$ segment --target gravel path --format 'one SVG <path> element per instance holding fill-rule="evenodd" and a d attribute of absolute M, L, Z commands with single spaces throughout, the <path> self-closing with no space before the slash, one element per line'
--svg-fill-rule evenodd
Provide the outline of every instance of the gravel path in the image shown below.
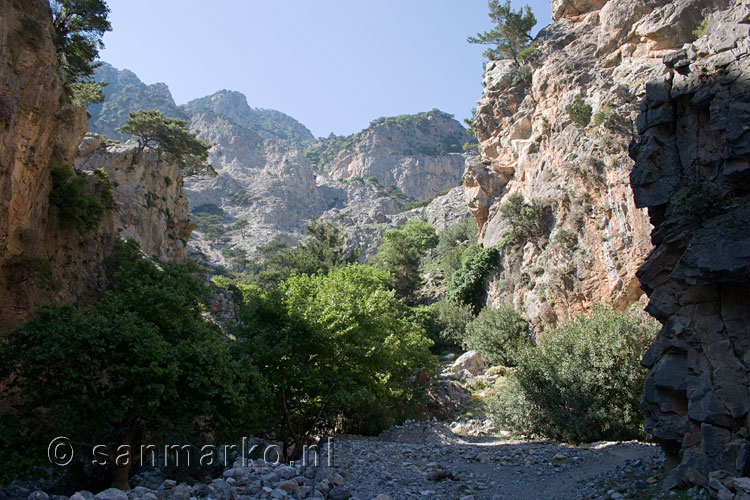
<path fill-rule="evenodd" d="M 390 496 L 393 500 L 415 498 L 446 499 L 457 500 L 469 496 L 475 500 L 493 500 L 552 499 L 559 500 L 578 499 L 595 494 L 597 481 L 614 479 L 647 471 L 662 463 L 659 447 L 637 443 L 601 443 L 580 447 L 574 447 L 556 443 L 505 441 L 475 438 L 471 442 L 464 438 L 458 442 L 406 443 L 373 439 L 338 439 L 335 443 L 335 468 L 344 478 L 353 499 L 370 500 L 381 494 Z"/>

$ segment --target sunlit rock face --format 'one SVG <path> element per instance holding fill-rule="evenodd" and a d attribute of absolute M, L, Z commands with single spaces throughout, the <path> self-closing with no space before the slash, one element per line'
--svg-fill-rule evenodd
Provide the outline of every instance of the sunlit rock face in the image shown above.
<path fill-rule="evenodd" d="M 647 82 L 668 74 L 661 58 L 693 39 L 692 31 L 700 24 L 705 9 L 726 7 L 727 1 L 562 0 L 552 2 L 553 23 L 537 35 L 538 50 L 521 67 L 511 60 L 488 62 L 484 76 L 484 93 L 478 104 L 473 126 L 481 145 L 481 158 L 467 161 L 464 177 L 465 200 L 480 229 L 480 239 L 484 245 L 506 244 L 499 268 L 489 279 L 488 304 L 511 303 L 536 324 L 558 321 L 589 310 L 593 303 L 602 302 L 622 308 L 638 300 L 642 293 L 636 271 L 652 248 L 649 237 L 652 228 L 646 211 L 635 204 L 629 178 L 634 163 L 627 151 L 634 134 Z M 533 200 L 549 206 L 539 236 L 507 245 L 512 223 L 499 210 L 512 193 L 521 193 L 528 204 Z M 574 124 L 568 109 L 579 96 L 592 113 L 589 123 Z"/>

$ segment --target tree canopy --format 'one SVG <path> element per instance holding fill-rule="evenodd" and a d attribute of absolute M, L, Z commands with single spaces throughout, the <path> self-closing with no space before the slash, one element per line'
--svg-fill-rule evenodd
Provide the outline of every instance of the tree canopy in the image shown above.
<path fill-rule="evenodd" d="M 490 9 L 489 16 L 496 25 L 490 30 L 468 38 L 468 43 L 495 45 L 494 49 L 489 47 L 483 54 L 490 60 L 503 59 L 513 59 L 517 62 L 521 63 L 523 49 L 528 48 L 532 40 L 530 33 L 531 29 L 536 25 L 536 18 L 528 5 L 517 11 L 512 10 L 510 0 L 506 0 L 502 5 L 499 0 L 489 0 L 488 4 Z"/>
<path fill-rule="evenodd" d="M 99 50 L 103 48 L 102 37 L 105 32 L 111 30 L 111 25 L 108 19 L 110 9 L 103 0 L 52 0 L 50 4 L 52 12 L 54 32 L 52 33 L 61 67 L 63 81 L 66 85 L 74 82 L 88 80 L 93 74 L 94 69 L 97 65 L 94 61 L 98 56 Z"/>
<path fill-rule="evenodd" d="M 93 444 L 108 445 L 107 463 L 116 467 L 112 485 L 126 490 L 129 470 L 143 444 L 159 443 L 175 432 L 200 432 L 209 430 L 219 436 L 254 414 L 246 405 L 255 374 L 250 366 L 237 366 L 232 345 L 217 326 L 204 319 L 202 303 L 208 292 L 192 265 L 165 263 L 158 267 L 141 255 L 136 243 L 118 245 L 106 264 L 109 289 L 98 302 L 79 311 L 71 306 L 44 306 L 26 323 L 8 335 L 0 352 L 0 380 L 13 382 L 0 386 L 0 397 L 14 403 L 10 411 L 1 414 L 0 448 L 5 456 L 28 453 L 32 447 L 38 455 L 29 457 L 34 465 L 44 464 L 43 454 L 50 439 L 55 436 L 67 436 L 79 451 L 90 455 Z M 117 460 L 123 445 L 132 447 L 127 457 Z M 23 442 L 7 443 L 15 435 Z"/>
<path fill-rule="evenodd" d="M 158 145 L 166 161 L 176 164 L 185 176 L 205 174 L 213 175 L 217 174 L 208 161 L 208 152 L 212 145 L 198 139 L 196 135 L 186 129 L 186 121 L 168 117 L 156 110 L 138 110 L 130 113 L 128 118 L 123 126 L 119 128 L 120 133 L 133 135 L 137 138 L 139 146 L 139 154 L 146 148 L 152 148 Z"/>
<path fill-rule="evenodd" d="M 439 241 L 433 226 L 425 222 L 417 220 L 410 220 L 400 229 L 392 229 L 385 232 L 376 257 L 377 262 L 394 276 L 394 286 L 397 296 L 411 302 L 421 283 L 420 264 L 427 251 L 435 247 Z"/>
<path fill-rule="evenodd" d="M 409 395 L 405 382 L 417 370 L 430 364 L 429 341 L 420 327 L 407 319 L 406 309 L 387 286 L 388 272 L 369 266 L 351 264 L 332 271 L 328 274 L 294 275 L 272 291 L 264 292 L 256 287 L 246 287 L 241 326 L 236 334 L 247 351 L 248 361 L 265 375 L 272 396 L 266 406 L 272 415 L 277 439 L 283 441 L 286 458 L 296 460 L 313 433 L 333 430 L 335 425 L 365 407 L 386 406 Z"/>

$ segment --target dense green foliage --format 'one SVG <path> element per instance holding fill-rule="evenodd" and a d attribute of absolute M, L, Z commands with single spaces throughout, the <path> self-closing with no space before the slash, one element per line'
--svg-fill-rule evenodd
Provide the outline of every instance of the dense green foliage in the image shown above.
<path fill-rule="evenodd" d="M 499 0 L 489 0 L 488 4 L 490 9 L 489 16 L 495 26 L 490 30 L 468 38 L 469 43 L 494 45 L 494 48 L 488 48 L 484 54 L 489 60 L 504 59 L 513 59 L 520 63 L 522 60 L 519 56 L 522 50 L 529 47 L 532 38 L 529 31 L 536 25 L 536 18 L 528 5 L 517 11 L 512 10 L 510 0 L 506 0 L 502 5 Z"/>
<path fill-rule="evenodd" d="M 68 85 L 75 82 L 88 80 L 92 75 L 96 65 L 94 62 L 103 46 L 102 37 L 105 32 L 111 30 L 111 25 L 108 20 L 109 8 L 104 0 L 51 0 L 50 5 L 53 18 L 53 30 L 52 35 L 55 45 L 64 84 Z"/>
<path fill-rule="evenodd" d="M 498 265 L 501 253 L 499 247 L 494 246 L 489 248 L 477 248 L 473 251 L 466 253 L 462 260 L 462 265 L 451 277 L 446 294 L 446 299 L 471 306 L 476 315 L 482 309 L 485 296 L 485 280 Z"/>
<path fill-rule="evenodd" d="M 521 245 L 532 239 L 538 239 L 547 233 L 551 211 L 548 203 L 539 199 L 533 199 L 530 204 L 526 203 L 522 194 L 517 192 L 507 197 L 507 199 L 500 207 L 500 211 L 501 217 L 510 225 L 510 233 L 514 242 Z"/>
<path fill-rule="evenodd" d="M 566 110 L 571 120 L 578 129 L 584 129 L 590 123 L 592 115 L 592 107 L 585 102 L 582 95 L 577 95 L 574 100 L 573 103 L 566 106 Z"/>
<path fill-rule="evenodd" d="M 51 205 L 55 207 L 58 218 L 62 223 L 72 225 L 82 234 L 97 228 L 104 214 L 105 206 L 100 200 L 86 193 L 88 182 L 86 177 L 76 175 L 73 170 L 65 166 L 53 167 L 50 172 L 52 183 L 49 198 Z M 102 198 L 111 202 L 110 187 L 102 184 Z"/>
<path fill-rule="evenodd" d="M 239 368 L 232 354 L 232 347 L 220 330 L 203 318 L 201 302 L 208 291 L 190 265 L 166 263 L 159 267 L 141 256 L 135 242 L 118 245 L 106 264 L 109 288 L 98 302 L 78 311 L 70 306 L 46 306 L 39 309 L 29 321 L 9 334 L 0 353 L 0 380 L 12 379 L 14 383 L 1 385 L 3 399 L 14 402 L 14 406 L 3 415 L 2 423 L 21 427 L 1 430 L 7 445 L 23 445 L 15 451 L 24 453 L 14 465 L 46 464 L 45 447 L 54 436 L 64 435 L 76 443 L 80 452 L 90 453 L 93 444 L 106 444 L 112 452 L 117 445 L 132 445 L 135 454 L 140 444 L 160 442 L 173 433 L 210 431 L 217 437 L 240 421 L 247 424 L 257 412 L 249 412 L 246 403 L 256 376 L 250 366 Z M 119 463 L 112 482 L 122 488 L 127 480 L 129 463 Z M 18 436 L 20 443 L 13 443 L 8 435 Z M 13 451 L 3 450 L 3 457 L 15 455 Z"/>
<path fill-rule="evenodd" d="M 155 110 L 140 110 L 131 112 L 125 124 L 118 130 L 122 133 L 136 135 L 139 146 L 139 152 L 147 147 L 152 148 L 158 145 L 160 152 L 167 162 L 177 164 L 184 176 L 201 175 L 201 174 L 216 175 L 215 171 L 208 162 L 208 152 L 212 145 L 198 139 L 196 135 L 186 130 L 186 121 L 175 118 L 170 118 Z"/>
<path fill-rule="evenodd" d="M 401 406 L 413 396 L 405 382 L 418 369 L 430 364 L 429 341 L 418 326 L 407 319 L 406 310 L 387 285 L 390 278 L 386 272 L 367 266 L 352 264 L 324 274 L 292 276 L 273 291 L 263 292 L 255 287 L 245 287 L 245 305 L 242 312 L 243 326 L 237 332 L 252 362 L 266 376 L 272 396 L 266 406 L 273 417 L 275 436 L 284 443 L 285 456 L 295 460 L 314 432 L 329 431 L 339 427 L 362 430 L 362 424 L 372 425 L 362 407 Z M 375 432 L 396 422 L 391 418 L 368 430 Z M 291 444 L 296 445 L 293 452 L 288 452 Z"/>
<path fill-rule="evenodd" d="M 204 237 L 212 241 L 217 242 L 227 240 L 227 229 L 225 225 L 225 221 L 226 215 L 220 207 L 212 204 L 205 204 L 194 208 L 192 211 L 192 217 L 196 223 L 196 230 L 202 233 Z"/>
<path fill-rule="evenodd" d="M 327 273 L 334 269 L 356 261 L 360 254 L 358 248 L 347 249 L 344 244 L 344 235 L 340 228 L 330 223 L 324 223 L 313 220 L 306 228 L 307 239 L 298 244 L 296 248 L 292 248 L 282 240 L 275 240 L 268 244 L 258 248 L 256 256 L 249 266 L 250 273 L 243 277 L 243 281 L 249 281 L 264 289 L 270 289 L 288 278 L 293 274 L 306 274 Z"/>
<path fill-rule="evenodd" d="M 466 333 L 466 327 L 475 318 L 471 306 L 447 300 L 441 300 L 428 306 L 418 306 L 412 309 L 413 319 L 424 328 L 428 337 L 434 343 L 433 347 L 436 352 L 448 350 L 454 350 L 460 347 Z"/>
<path fill-rule="evenodd" d="M 97 83 L 89 82 L 74 82 L 69 85 L 69 89 L 71 96 L 71 101 L 74 105 L 81 106 L 86 106 L 91 104 L 104 102 L 105 97 L 102 91 L 102 85 Z"/>
<path fill-rule="evenodd" d="M 387 270 L 392 274 L 394 281 L 394 288 L 398 297 L 411 302 L 422 281 L 420 270 L 420 264 L 427 251 L 435 247 L 439 243 L 434 227 L 424 222 L 416 220 L 409 220 L 402 228 L 389 230 L 384 233 L 382 242 L 378 249 L 376 259 L 379 265 Z"/>
<path fill-rule="evenodd" d="M 598 440 L 624 440 L 644 437 L 639 400 L 647 372 L 640 364 L 641 358 L 655 337 L 658 328 L 653 320 L 645 320 L 636 312 L 617 312 L 598 306 L 588 318 L 582 316 L 569 323 L 544 333 L 537 347 L 526 349 L 520 357 L 518 366 L 492 400 L 493 416 L 497 423 L 524 434 L 571 442 L 588 442 Z"/>
<path fill-rule="evenodd" d="M 707 17 L 702 20 L 699 24 L 692 32 L 692 34 L 695 40 L 701 38 L 707 34 L 708 23 L 708 19 Z"/>
<path fill-rule="evenodd" d="M 466 328 L 466 333 L 462 340 L 465 348 L 479 351 L 486 365 L 491 366 L 499 365 L 508 367 L 509 366 L 516 366 L 520 350 L 529 345 L 530 337 L 529 324 L 510 306 L 504 304 L 496 309 L 483 309 L 477 316 Z"/>

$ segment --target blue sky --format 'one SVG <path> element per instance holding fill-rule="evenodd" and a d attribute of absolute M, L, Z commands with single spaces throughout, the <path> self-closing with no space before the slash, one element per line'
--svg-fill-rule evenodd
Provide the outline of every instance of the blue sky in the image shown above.
<path fill-rule="evenodd" d="M 342 135 L 359 131 L 377 117 L 424 111 L 435 108 L 454 114 L 458 120 L 467 116 L 481 94 L 482 46 L 467 44 L 466 37 L 491 28 L 486 0 L 184 0 L 108 0 L 113 31 L 105 35 L 101 59 L 121 69 L 131 69 L 146 83 L 164 82 L 168 84 L 178 105 L 224 88 L 244 92 L 251 106 L 276 109 L 291 115 L 309 127 L 315 136 L 325 136 L 332 132 Z M 539 21 L 535 31 L 551 22 L 549 0 L 528 1 Z M 527 2 L 513 0 L 513 6 L 519 8 Z"/>

